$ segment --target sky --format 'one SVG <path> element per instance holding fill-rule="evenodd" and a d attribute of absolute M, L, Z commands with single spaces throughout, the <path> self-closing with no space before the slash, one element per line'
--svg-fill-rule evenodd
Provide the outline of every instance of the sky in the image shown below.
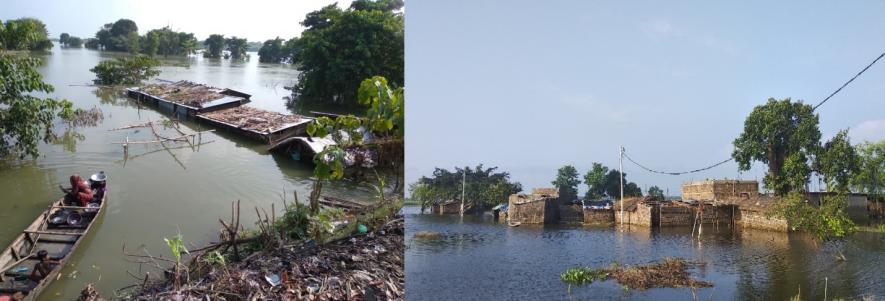
<path fill-rule="evenodd" d="M 306 14 L 336 2 L 327 0 L 270 1 L 264 0 L 242 1 L 218 0 L 186 0 L 108 0 L 86 1 L 54 0 L 4 0 L 0 11 L 0 20 L 16 19 L 22 17 L 35 17 L 46 23 L 51 36 L 56 38 L 63 32 L 82 38 L 94 37 L 95 33 L 105 24 L 125 18 L 135 21 L 138 26 L 140 35 L 150 30 L 169 26 L 174 30 L 194 33 L 200 41 L 212 34 L 222 34 L 227 37 L 232 36 L 245 37 L 250 41 L 262 41 L 279 37 L 286 39 L 300 35 L 303 28 L 300 24 Z M 337 1 L 339 6 L 343 8 L 349 6 L 351 1 Z"/>
<path fill-rule="evenodd" d="M 528 191 L 533 187 L 550 187 L 558 167 L 571 163 L 583 176 L 595 161 L 617 169 L 619 145 L 634 159 L 651 168 L 669 171 L 693 170 L 730 158 L 733 140 L 741 133 L 746 115 L 769 98 L 791 98 L 815 105 L 885 51 L 885 3 L 872 1 L 808 3 L 804 2 L 646 1 L 413 1 L 407 3 L 406 32 L 406 91 L 409 102 L 406 117 L 406 181 L 411 183 L 433 171 L 434 167 L 474 166 L 480 163 L 506 171 Z M 824 139 L 829 139 L 839 130 L 848 128 L 853 143 L 885 138 L 885 58 L 817 110 Z M 756 162 L 752 170 L 741 173 L 733 161 L 705 172 L 679 176 L 651 174 L 624 160 L 626 179 L 637 183 L 644 191 L 653 184 L 677 196 L 683 182 L 716 178 L 761 180 L 766 166 Z"/>

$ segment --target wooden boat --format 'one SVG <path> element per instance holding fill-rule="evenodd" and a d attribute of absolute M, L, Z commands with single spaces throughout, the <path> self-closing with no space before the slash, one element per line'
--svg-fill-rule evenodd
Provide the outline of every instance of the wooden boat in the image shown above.
<path fill-rule="evenodd" d="M 17 293 L 25 295 L 24 300 L 36 300 L 37 296 L 53 281 L 59 279 L 65 262 L 76 250 L 89 233 L 95 221 L 99 219 L 104 211 L 107 203 L 106 182 L 101 182 L 97 188 L 96 182 L 90 182 L 95 196 L 94 200 L 100 200 L 96 207 L 65 206 L 63 197 L 53 203 L 4 250 L 0 254 L 0 299 L 10 298 Z M 56 265 L 47 276 L 39 282 L 32 281 L 28 277 L 38 262 L 37 253 L 41 250 L 46 250 L 51 260 L 61 261 L 61 265 Z M 55 224 L 61 215 L 72 216 L 61 224 Z M 68 224 L 67 220 L 75 220 L 78 214 L 81 221 L 75 225 Z"/>

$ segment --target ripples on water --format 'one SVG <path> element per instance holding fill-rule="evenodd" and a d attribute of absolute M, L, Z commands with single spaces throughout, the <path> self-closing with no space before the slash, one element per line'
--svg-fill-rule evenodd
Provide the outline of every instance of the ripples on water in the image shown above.
<path fill-rule="evenodd" d="M 167 116 L 151 108 L 141 108 L 121 94 L 89 86 L 94 76 L 89 70 L 100 61 L 121 55 L 84 49 L 62 49 L 57 45 L 50 54 L 36 54 L 45 60 L 39 71 L 56 90 L 48 96 L 69 99 L 77 107 L 86 109 L 97 106 L 103 111 L 104 119 L 97 127 L 76 128 L 83 139 L 69 139 L 61 143 L 40 145 L 40 158 L 34 159 L 0 161 L 0 191 L 4 192 L 0 206 L 0 244 L 5 246 L 51 202 L 61 195 L 57 184 L 65 184 L 72 173 L 90 174 L 104 169 L 109 175 L 109 209 L 91 235 L 70 261 L 61 280 L 53 283 L 43 294 L 41 300 L 70 299 L 88 282 L 98 282 L 98 289 L 106 296 L 112 296 L 113 290 L 134 283 L 135 279 L 127 275 L 126 270 L 136 272 L 140 267 L 123 261 L 120 248 L 126 243 L 128 251 L 142 253 L 138 245 L 143 245 L 153 254 L 170 255 L 162 239 L 180 232 L 191 246 L 217 239 L 218 217 L 229 217 L 231 201 L 242 200 L 243 225 L 254 228 L 253 206 L 269 209 L 273 202 L 281 210 L 281 192 L 291 201 L 295 190 L 303 203 L 311 188 L 312 168 L 282 156 L 266 154 L 266 145 L 223 132 L 203 134 L 203 142 L 214 141 L 193 151 L 189 148 L 174 149 L 168 152 L 158 145 L 131 145 L 129 151 L 130 159 L 124 160 L 122 147 L 111 143 L 126 140 L 153 140 L 149 129 L 114 131 L 108 129 L 163 119 Z M 168 59 L 159 78 L 171 80 L 187 80 L 240 90 L 253 95 L 250 106 L 286 113 L 284 85 L 291 85 L 297 77 L 298 71 L 286 65 L 258 63 L 254 52 L 250 62 L 237 62 L 210 60 L 196 57 Z M 345 182 L 324 185 L 324 194 L 368 200 L 373 194 L 371 185 Z M 208 130 L 206 126 L 184 121 L 186 131 Z M 63 134 L 65 127 L 59 123 L 58 132 Z M 76 278 L 66 277 L 76 270 Z"/>
<path fill-rule="evenodd" d="M 568 298 L 568 286 L 559 281 L 559 274 L 567 268 L 577 266 L 603 267 L 615 262 L 630 265 L 652 263 L 670 255 L 707 264 L 691 270 L 693 277 L 713 282 L 715 287 L 697 290 L 697 297 L 703 300 L 763 299 L 782 300 L 796 295 L 801 286 L 803 299 L 823 299 L 825 276 L 829 298 L 840 297 L 849 299 L 872 295 L 881 298 L 885 293 L 883 285 L 885 266 L 885 234 L 859 233 L 844 241 L 819 245 L 806 236 L 765 231 L 743 230 L 732 231 L 728 226 L 705 226 L 701 239 L 690 239 L 690 228 L 668 228 L 651 230 L 643 227 L 620 228 L 610 227 L 525 225 L 513 227 L 497 223 L 489 216 L 449 216 L 419 215 L 416 207 L 407 207 L 406 211 L 406 283 L 407 299 L 431 296 L 436 300 L 562 300 Z M 626 291 L 613 280 L 570 289 L 571 295 L 576 299 L 689 300 L 693 297 L 689 288 L 665 288 Z M 414 239 L 413 234 L 418 231 L 436 231 L 443 235 L 438 239 Z M 845 263 L 836 261 L 834 256 L 841 250 L 848 259 Z"/>

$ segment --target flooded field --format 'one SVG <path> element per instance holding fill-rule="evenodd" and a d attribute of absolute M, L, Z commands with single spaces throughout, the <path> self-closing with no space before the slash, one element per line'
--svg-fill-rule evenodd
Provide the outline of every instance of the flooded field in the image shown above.
<path fill-rule="evenodd" d="M 791 298 L 801 292 L 802 300 L 818 300 L 826 298 L 860 299 L 871 295 L 876 299 L 885 296 L 883 287 L 885 264 L 885 235 L 874 233 L 858 233 L 843 241 L 819 245 L 806 235 L 750 230 L 733 230 L 728 227 L 705 227 L 701 239 L 691 239 L 690 228 L 651 229 L 639 227 L 626 228 L 606 227 L 523 225 L 515 228 L 495 222 L 491 216 L 420 215 L 416 206 L 406 207 L 406 297 L 431 296 L 437 300 L 565 300 L 571 297 L 576 300 L 616 299 L 631 300 L 733 300 L 782 300 Z M 589 285 L 571 288 L 560 280 L 560 273 L 568 268 L 578 266 L 603 267 L 615 262 L 626 265 L 653 263 L 665 257 L 679 257 L 706 264 L 690 270 L 692 277 L 713 283 L 713 287 L 693 290 L 686 288 L 659 288 L 644 290 L 626 289 L 614 281 L 595 282 Z M 443 234 L 437 239 L 415 239 L 414 234 L 419 231 L 435 231 Z M 848 261 L 835 260 L 840 251 Z"/>
<path fill-rule="evenodd" d="M 51 54 L 41 54 L 45 64 L 39 68 L 46 81 L 55 86 L 55 92 L 49 95 L 73 101 L 75 107 L 87 109 L 97 106 L 103 112 L 104 120 L 99 125 L 66 132 L 64 126 L 59 126 L 60 140 L 40 147 L 41 157 L 0 161 L 0 191 L 4 192 L 0 205 L 0 244 L 5 246 L 29 224 L 53 201 L 61 195 L 58 184 L 68 184 L 68 177 L 75 172 L 87 176 L 100 170 L 108 174 L 109 197 L 105 215 L 98 221 L 89 237 L 63 268 L 61 280 L 53 283 L 41 296 L 41 300 L 71 299 L 87 282 L 95 282 L 104 296 L 113 296 L 113 290 L 138 282 L 128 274 L 143 275 L 146 270 L 124 260 L 121 247 L 126 246 L 126 252 L 170 256 L 162 238 L 172 236 L 180 231 L 188 244 L 194 247 L 218 238 L 219 218 L 229 216 L 231 201 L 242 200 L 242 224 L 254 228 L 254 206 L 269 209 L 273 202 L 279 210 L 282 192 L 290 201 L 295 190 L 303 202 L 310 193 L 312 167 L 296 162 L 285 156 L 274 156 L 266 152 L 267 146 L 223 132 L 203 134 L 204 144 L 196 152 L 187 147 L 167 151 L 158 145 L 132 145 L 127 159 L 121 146 L 111 143 L 126 140 L 148 140 L 153 137 L 148 129 L 107 131 L 112 128 L 161 120 L 165 116 L 152 108 L 139 108 L 130 100 L 112 91 L 89 86 L 94 76 L 89 70 L 99 62 L 120 54 L 83 49 L 63 49 L 56 45 Z M 290 93 L 282 87 L 291 85 L 297 78 L 297 70 L 287 65 L 258 63 L 257 55 L 253 52 L 251 61 L 210 60 L 199 57 L 165 59 L 159 78 L 171 80 L 188 80 L 218 87 L 235 89 L 252 94 L 251 106 L 279 112 L 288 112 L 283 98 Z M 334 196 L 362 199 L 370 198 L 373 190 L 368 184 L 358 185 L 345 182 L 325 185 L 324 192 Z M 185 121 L 186 131 L 208 130 L 208 127 Z"/>

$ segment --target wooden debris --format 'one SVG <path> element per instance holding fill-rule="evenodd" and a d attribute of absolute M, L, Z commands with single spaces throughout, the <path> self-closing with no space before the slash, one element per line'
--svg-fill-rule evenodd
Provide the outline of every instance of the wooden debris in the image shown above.
<path fill-rule="evenodd" d="M 236 127 L 263 133 L 270 133 L 287 125 L 297 123 L 304 121 L 306 117 L 299 115 L 290 115 L 249 107 L 237 107 L 228 109 L 201 114 L 205 118 L 230 124 Z"/>

